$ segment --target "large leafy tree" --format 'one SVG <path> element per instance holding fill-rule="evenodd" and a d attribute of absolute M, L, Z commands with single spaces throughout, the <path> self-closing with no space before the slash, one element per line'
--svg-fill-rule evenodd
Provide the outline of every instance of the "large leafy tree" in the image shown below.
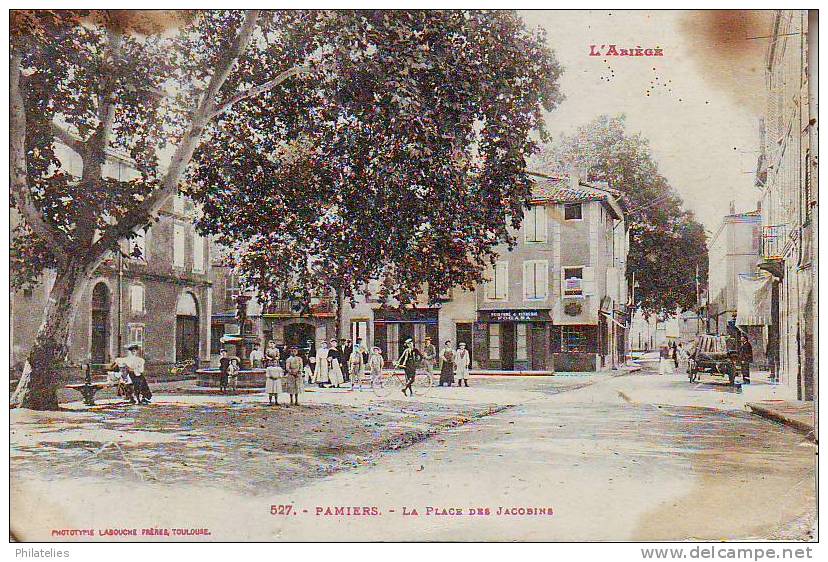
<path fill-rule="evenodd" d="M 700 288 L 707 284 L 707 245 L 703 226 L 695 220 L 693 213 L 683 208 L 683 201 L 660 173 L 650 151 L 647 140 L 639 134 L 631 134 L 626 131 L 624 117 L 601 115 L 569 136 L 561 136 L 555 143 L 545 146 L 540 159 L 545 167 L 563 171 L 567 167 L 574 165 L 586 171 L 588 181 L 605 181 L 610 187 L 622 192 L 626 202 L 630 241 L 627 269 L 628 278 L 635 276 L 635 306 L 648 315 L 655 314 L 663 317 L 679 311 L 690 310 L 696 306 L 697 274 Z"/>
<path fill-rule="evenodd" d="M 510 244 L 509 223 L 517 225 L 531 190 L 525 164 L 536 148 L 532 132 L 543 134 L 543 110 L 553 110 L 560 98 L 558 80 L 561 70 L 540 31 L 528 31 L 516 13 L 500 11 L 373 11 L 336 13 L 297 22 L 310 28 L 282 31 L 302 38 L 295 48 L 250 61 L 255 75 L 268 74 L 267 61 L 283 56 L 282 68 L 296 57 L 307 57 L 311 72 L 261 96 L 239 104 L 237 111 L 220 116 L 210 137 L 197 154 L 190 182 L 191 194 L 203 203 L 202 229 L 226 245 L 239 249 L 232 255 L 245 285 L 256 288 L 262 298 L 293 298 L 306 304 L 312 296 L 334 290 L 341 301 L 378 286 L 379 297 L 410 304 L 425 288 L 432 301 L 454 286 L 474 287 L 499 244 Z"/>
<path fill-rule="evenodd" d="M 10 71 L 10 186 L 12 203 L 22 220 L 14 236 L 11 254 L 15 287 L 35 282 L 45 269 L 52 269 L 56 277 L 12 403 L 36 409 L 55 409 L 72 324 L 79 301 L 94 270 L 123 240 L 154 219 L 165 202 L 176 193 L 194 153 L 218 115 L 232 114 L 240 102 L 258 96 L 307 71 L 301 56 L 289 57 L 295 39 L 281 31 L 283 19 L 292 29 L 314 29 L 300 23 L 325 17 L 317 14 L 246 11 L 172 12 L 115 11 L 12 11 Z M 131 181 L 119 181 L 103 173 L 110 152 L 126 153 L 140 176 Z M 69 173 L 57 145 L 64 145 L 81 157 L 82 170 L 78 176 Z"/>

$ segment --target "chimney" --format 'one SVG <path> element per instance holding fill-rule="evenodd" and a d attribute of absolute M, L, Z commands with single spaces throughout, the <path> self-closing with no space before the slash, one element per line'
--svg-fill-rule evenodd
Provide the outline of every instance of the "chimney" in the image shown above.
<path fill-rule="evenodd" d="M 569 188 L 576 189 L 579 187 L 580 181 L 586 179 L 585 167 L 573 160 L 571 160 L 566 163 L 566 169 L 569 181 Z"/>

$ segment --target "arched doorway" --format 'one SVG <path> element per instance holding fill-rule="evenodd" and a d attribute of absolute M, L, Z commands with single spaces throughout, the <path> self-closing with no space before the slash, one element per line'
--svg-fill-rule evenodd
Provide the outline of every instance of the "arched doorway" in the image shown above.
<path fill-rule="evenodd" d="M 199 317 L 197 301 L 191 293 L 185 292 L 179 297 L 176 309 L 176 363 L 180 363 L 188 360 L 194 361 L 197 366 L 199 355 Z"/>
<path fill-rule="evenodd" d="M 287 347 L 296 346 L 300 348 L 307 348 L 307 341 L 315 342 L 315 328 L 312 324 L 304 323 L 292 323 L 294 324 L 289 324 L 284 327 L 284 342 Z"/>
<path fill-rule="evenodd" d="M 111 305 L 110 292 L 108 286 L 103 282 L 99 282 L 94 287 L 92 292 L 91 307 L 91 327 L 90 356 L 92 364 L 104 364 L 109 362 L 110 358 L 110 309 Z"/>

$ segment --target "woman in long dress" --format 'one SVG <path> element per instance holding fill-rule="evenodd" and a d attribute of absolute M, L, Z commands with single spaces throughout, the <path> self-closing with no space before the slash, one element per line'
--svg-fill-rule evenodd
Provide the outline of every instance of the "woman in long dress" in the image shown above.
<path fill-rule="evenodd" d="M 316 384 L 321 387 L 325 384 L 330 382 L 328 364 L 328 348 L 326 342 L 322 342 L 319 349 L 317 350 L 315 358 L 315 365 L 313 381 Z"/>
<path fill-rule="evenodd" d="M 470 359 L 469 353 L 465 346 L 465 343 L 460 342 L 456 355 L 456 367 L 455 374 L 457 381 L 458 387 L 464 385 L 468 387 L 468 383 Z"/>
<path fill-rule="evenodd" d="M 671 352 L 670 347 L 666 345 L 662 345 L 660 349 L 659 356 L 659 375 L 674 374 L 673 364 L 673 360 L 671 357 Z"/>
<path fill-rule="evenodd" d="M 328 360 L 329 368 L 328 375 L 331 386 L 339 387 L 344 381 L 344 376 L 341 367 L 342 359 L 342 355 L 340 351 L 336 340 L 331 340 L 331 346 L 328 352 Z"/>
<path fill-rule="evenodd" d="M 451 341 L 447 340 L 444 347 L 441 351 L 439 357 L 440 375 L 439 386 L 443 386 L 446 385 L 450 387 L 454 382 L 455 356 L 455 352 L 451 345 Z"/>

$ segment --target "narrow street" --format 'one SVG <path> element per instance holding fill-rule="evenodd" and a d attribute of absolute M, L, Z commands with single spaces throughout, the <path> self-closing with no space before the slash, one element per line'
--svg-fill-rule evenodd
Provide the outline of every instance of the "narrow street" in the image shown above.
<path fill-rule="evenodd" d="M 49 513 L 49 504 L 60 505 L 64 527 L 209 527 L 212 540 L 434 540 L 438 541 L 493 540 L 547 540 L 551 541 L 805 538 L 812 525 L 815 505 L 815 447 L 795 431 L 747 413 L 742 407 L 753 389 L 742 392 L 709 381 L 691 385 L 683 375 L 658 376 L 646 370 L 636 374 L 601 379 L 591 385 L 560 387 L 554 377 L 495 377 L 474 381 L 487 390 L 502 389 L 504 395 L 524 397 L 517 406 L 441 433 L 408 448 L 382 453 L 374 464 L 336 473 L 281 494 L 245 494 L 212 486 L 208 475 L 196 485 L 138 483 L 122 486 L 92 478 L 19 482 L 18 490 L 42 498 L 41 515 Z M 376 507 L 381 515 L 325 516 L 327 508 Z M 553 515 L 498 515 L 498 508 L 551 508 Z M 291 505 L 289 515 L 271 515 L 271 506 Z M 116 517 L 109 508 L 114 501 L 130 507 Z M 427 514 L 429 507 L 447 514 L 452 507 L 463 511 L 458 515 Z M 479 508 L 489 509 L 489 515 L 470 515 Z"/>

